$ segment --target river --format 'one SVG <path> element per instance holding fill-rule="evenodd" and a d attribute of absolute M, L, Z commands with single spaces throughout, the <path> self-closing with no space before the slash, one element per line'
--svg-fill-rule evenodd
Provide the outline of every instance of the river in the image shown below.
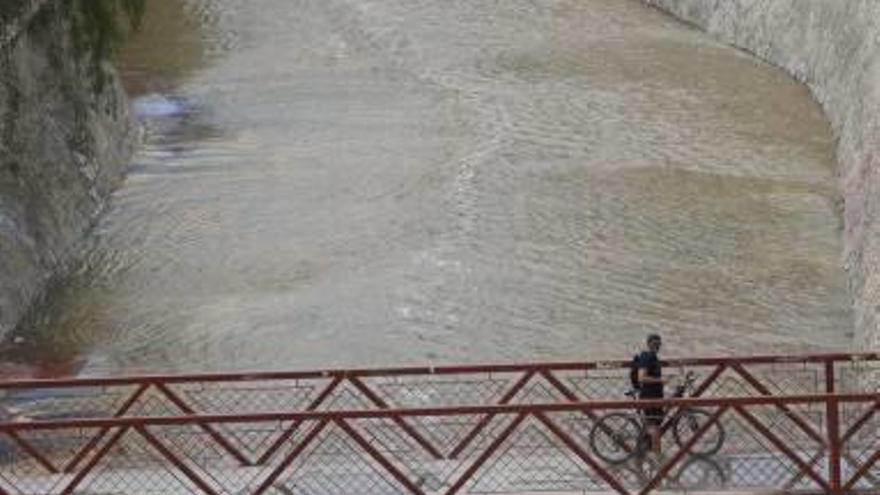
<path fill-rule="evenodd" d="M 141 31 L 121 53 L 120 67 L 145 131 L 143 144 L 88 248 L 87 262 L 6 345 L 5 356 L 34 364 L 75 361 L 83 373 L 202 371 L 572 359 L 626 358 L 652 329 L 664 334 L 668 356 L 821 351 L 849 348 L 853 324 L 842 261 L 833 135 L 808 91 L 785 74 L 633 0 L 150 0 Z"/>

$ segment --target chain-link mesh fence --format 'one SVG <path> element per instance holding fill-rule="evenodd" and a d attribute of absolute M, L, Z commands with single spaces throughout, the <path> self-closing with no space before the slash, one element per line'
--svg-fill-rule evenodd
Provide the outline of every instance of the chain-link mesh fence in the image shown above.
<path fill-rule="evenodd" d="M 861 389 L 877 371 L 876 359 L 825 356 L 796 359 L 702 360 L 667 363 L 667 370 L 682 365 L 699 374 L 690 391 L 697 399 L 666 401 L 660 453 L 655 452 L 636 403 L 621 395 L 628 385 L 627 362 L 399 370 L 367 370 L 338 372 L 4 383 L 6 405 L 16 412 L 0 425 L 0 494 L 237 494 L 421 494 L 555 492 L 559 493 L 736 490 L 785 490 L 791 493 L 880 493 L 880 396 L 875 388 Z"/>

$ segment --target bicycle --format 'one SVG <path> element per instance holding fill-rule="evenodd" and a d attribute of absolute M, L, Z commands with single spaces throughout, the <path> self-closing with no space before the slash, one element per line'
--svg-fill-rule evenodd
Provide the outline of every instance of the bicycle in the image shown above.
<path fill-rule="evenodd" d="M 650 438 L 648 434 L 646 420 L 640 410 L 635 412 L 611 412 L 598 418 L 589 433 L 590 446 L 595 455 L 609 464 L 621 464 L 637 456 L 642 457 L 650 448 Z M 691 407 L 681 407 L 676 410 L 673 415 L 660 426 L 662 433 L 671 428 L 676 444 L 680 447 L 686 445 L 697 431 L 710 421 L 712 414 L 703 409 Z M 689 450 L 690 454 L 696 456 L 711 456 L 720 450 L 726 438 L 726 434 L 722 425 L 716 421 Z M 692 371 L 684 375 L 682 383 L 676 386 L 672 398 L 680 398 L 692 395 L 696 376 Z M 636 399 L 637 392 L 634 390 L 629 390 L 626 395 Z"/>

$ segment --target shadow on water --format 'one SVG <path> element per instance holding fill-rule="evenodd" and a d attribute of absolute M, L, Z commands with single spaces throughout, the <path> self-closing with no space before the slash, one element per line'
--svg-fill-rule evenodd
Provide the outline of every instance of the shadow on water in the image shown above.
<path fill-rule="evenodd" d="M 147 95 L 163 95 L 176 93 L 180 86 L 195 70 L 204 66 L 210 57 L 205 43 L 206 31 L 212 27 L 210 21 L 202 18 L 200 10 L 190 3 L 177 0 L 150 0 L 148 9 L 144 11 L 137 30 L 120 49 L 117 67 L 124 87 L 128 95 L 137 102 L 137 98 Z"/>

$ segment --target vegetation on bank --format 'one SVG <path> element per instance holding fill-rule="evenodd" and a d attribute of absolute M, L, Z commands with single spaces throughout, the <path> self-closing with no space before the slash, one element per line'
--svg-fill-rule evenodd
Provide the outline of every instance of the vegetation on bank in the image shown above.
<path fill-rule="evenodd" d="M 0 28 L 4 27 L 24 14 L 27 8 L 32 2 L 31 0 L 3 0 L 0 4 Z"/>
<path fill-rule="evenodd" d="M 98 91 L 102 90 L 110 75 L 108 68 L 104 66 L 105 62 L 111 60 L 128 35 L 139 27 L 146 7 L 146 0 L 51 0 L 41 8 L 27 26 L 28 31 L 38 31 L 63 23 L 68 24 L 73 53 L 79 62 L 87 64 L 86 69 L 92 73 Z"/>
<path fill-rule="evenodd" d="M 101 90 L 108 80 L 109 70 L 103 65 L 112 58 L 127 38 L 130 33 L 138 29 L 146 8 L 146 0 L 47 0 L 41 6 L 39 0 L 1 0 L 0 5 L 0 35 L 7 29 L 20 32 L 24 31 L 33 36 L 38 37 L 44 33 L 68 32 L 70 48 L 76 62 L 84 65 L 94 78 L 96 89 Z M 17 27 L 15 23 L 23 23 Z M 30 15 L 30 19 L 24 19 Z"/>

